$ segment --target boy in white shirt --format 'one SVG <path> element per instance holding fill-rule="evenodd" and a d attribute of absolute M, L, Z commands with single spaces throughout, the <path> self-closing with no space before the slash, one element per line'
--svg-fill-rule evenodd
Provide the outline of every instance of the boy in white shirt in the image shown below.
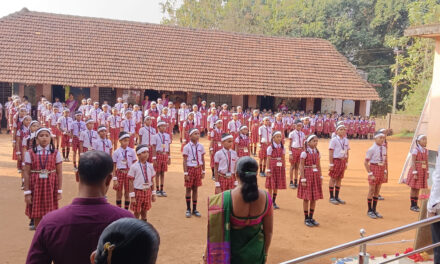
<path fill-rule="evenodd" d="M 260 163 L 259 161 L 260 169 L 260 176 L 264 177 L 266 176 L 265 172 L 266 168 L 267 149 L 270 144 L 272 136 L 272 129 L 270 125 L 270 121 L 269 117 L 264 117 L 263 120 L 263 125 L 259 127 L 258 134 L 259 134 L 260 150 L 259 155 Z"/>
<path fill-rule="evenodd" d="M 93 142 L 98 138 L 98 134 L 94 129 L 93 131 L 94 123 L 95 123 L 93 119 L 90 119 L 86 121 L 86 130 L 81 132 L 79 140 L 80 140 L 80 153 L 83 153 L 88 151 L 89 150 L 93 150 Z"/>
<path fill-rule="evenodd" d="M 141 144 L 136 148 L 136 152 L 138 159 L 138 161 L 132 164 L 128 173 L 127 176 L 129 180 L 129 185 L 131 204 L 130 208 L 133 212 L 135 217 L 144 221 L 147 222 L 147 212 L 151 209 L 151 205 L 156 199 L 156 192 L 153 190 L 154 188 L 155 171 L 152 164 L 148 162 L 149 150 L 147 146 Z"/>
<path fill-rule="evenodd" d="M 61 143 L 62 153 L 64 161 L 69 161 L 70 145 L 72 141 L 72 137 L 73 121 L 71 117 L 70 116 L 70 111 L 67 109 L 63 111 L 63 116 L 59 118 L 57 122 L 58 126 L 58 128 L 62 134 Z"/>
<path fill-rule="evenodd" d="M 295 129 L 289 133 L 290 144 L 289 153 L 289 160 L 291 165 L 290 168 L 290 188 L 295 189 L 298 187 L 297 181 L 298 177 L 298 173 L 300 161 L 300 156 L 304 149 L 304 145 L 306 137 L 302 129 L 303 125 L 300 120 L 295 120 Z M 295 176 L 293 182 L 293 175 Z"/>
<path fill-rule="evenodd" d="M 81 154 L 80 149 L 80 137 L 82 132 L 86 130 L 86 126 L 84 121 L 82 121 L 82 116 L 83 116 L 81 111 L 76 111 L 75 114 L 75 119 L 72 123 L 72 143 L 73 159 L 74 171 L 77 171 L 77 165 L 76 160 L 78 151 Z"/>
<path fill-rule="evenodd" d="M 156 128 L 155 130 L 152 126 L 152 117 L 148 116 L 147 115 L 144 119 L 144 126 L 140 128 L 139 133 L 139 140 L 140 144 L 144 144 L 145 146 L 146 144 L 149 149 L 150 153 L 148 160 L 148 162 L 152 163 L 153 153 L 153 148 L 151 148 L 154 137 L 156 133 Z"/>
<path fill-rule="evenodd" d="M 197 211 L 197 207 L 198 187 L 202 186 L 202 180 L 205 176 L 205 158 L 204 160 L 205 150 L 203 145 L 198 142 L 200 137 L 200 133 L 198 129 L 194 128 L 189 131 L 190 142 L 184 146 L 183 151 L 183 163 L 185 183 L 184 185 L 186 188 L 186 202 L 187 206 L 186 217 L 189 218 L 193 215 L 197 217 L 201 217 L 201 214 Z M 193 210 L 191 213 L 191 196 L 192 194 Z"/>
<path fill-rule="evenodd" d="M 158 133 L 154 136 L 152 144 L 153 152 L 153 161 L 154 167 L 159 178 L 156 182 L 156 192 L 159 197 L 167 197 L 167 193 L 163 191 L 164 184 L 164 176 L 167 171 L 168 167 L 171 163 L 170 154 L 170 144 L 171 142 L 169 134 L 165 132 L 167 126 L 167 122 L 160 121 L 158 124 Z M 159 179 L 160 181 L 160 190 L 159 187 Z"/>
<path fill-rule="evenodd" d="M 97 131 L 99 138 L 94 141 L 93 142 L 93 149 L 96 150 L 105 152 L 111 156 L 112 154 L 112 144 L 111 140 L 107 139 L 107 131 L 106 126 L 102 125 L 98 127 L 98 131 Z"/>
<path fill-rule="evenodd" d="M 129 146 L 130 148 L 134 148 L 135 130 L 136 125 L 135 122 L 132 117 L 133 116 L 133 112 L 130 110 L 129 110 L 125 112 L 125 118 L 121 123 L 121 131 L 128 133 L 130 137 L 129 140 Z"/>
<path fill-rule="evenodd" d="M 342 204 L 346 202 L 339 198 L 339 194 L 342 180 L 344 176 L 345 171 L 347 167 L 350 149 L 348 140 L 346 136 L 346 127 L 343 125 L 339 125 L 336 129 L 337 136 L 330 140 L 329 149 L 329 173 L 330 179 L 329 184 L 330 198 L 329 202 L 335 205 Z"/>
<path fill-rule="evenodd" d="M 216 194 L 235 188 L 237 184 L 235 173 L 235 169 L 238 158 L 236 151 L 232 150 L 233 136 L 229 134 L 225 133 L 221 137 L 223 148 L 217 151 L 214 156 L 215 168 L 214 166 L 215 184 L 215 194 Z"/>

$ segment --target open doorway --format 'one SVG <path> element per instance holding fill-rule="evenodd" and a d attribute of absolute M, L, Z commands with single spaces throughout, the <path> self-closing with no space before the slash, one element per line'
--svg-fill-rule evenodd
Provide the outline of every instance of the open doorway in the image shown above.
<path fill-rule="evenodd" d="M 270 110 L 274 110 L 275 107 L 274 106 L 275 98 L 272 96 L 259 96 L 260 102 L 260 110 L 265 110 L 263 109 Z"/>

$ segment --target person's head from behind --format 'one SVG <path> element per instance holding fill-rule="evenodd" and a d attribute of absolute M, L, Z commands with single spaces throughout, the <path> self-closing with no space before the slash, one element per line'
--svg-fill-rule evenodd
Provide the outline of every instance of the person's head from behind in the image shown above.
<path fill-rule="evenodd" d="M 105 195 L 107 191 L 112 178 L 111 174 L 113 170 L 113 161 L 110 155 L 104 152 L 92 150 L 81 154 L 79 161 L 78 170 L 76 178 L 79 183 L 80 193 L 82 189 L 86 192 L 90 192 L 89 194 L 93 193 L 95 195 Z"/>
<path fill-rule="evenodd" d="M 237 161 L 236 170 L 236 174 L 241 187 L 241 193 L 245 202 L 249 203 L 257 200 L 259 196 L 259 192 L 257 182 L 257 178 L 258 164 L 255 159 L 250 157 L 246 156 L 241 158 Z"/>
<path fill-rule="evenodd" d="M 91 263 L 94 264 L 152 264 L 156 263 L 157 256 L 159 248 L 160 240 L 159 234 L 151 224 L 134 218 L 123 218 L 114 222 L 105 228 L 98 241 L 97 249 L 91 255 Z"/>

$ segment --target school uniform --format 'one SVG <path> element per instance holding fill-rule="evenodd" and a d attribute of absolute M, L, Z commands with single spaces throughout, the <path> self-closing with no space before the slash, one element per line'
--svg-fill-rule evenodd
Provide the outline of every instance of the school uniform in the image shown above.
<path fill-rule="evenodd" d="M 110 155 L 112 150 L 112 141 L 106 138 L 102 139 L 100 137 L 93 141 L 92 145 L 93 149 L 98 151 L 102 151 Z"/>
<path fill-rule="evenodd" d="M 415 164 L 415 168 L 411 167 L 408 173 L 406 183 L 408 186 L 414 189 L 424 189 L 428 188 L 427 184 L 427 180 L 429 176 L 428 157 L 428 150 L 420 146 L 416 146 L 411 152 L 411 154 L 416 156 Z M 415 175 L 417 175 L 417 179 L 414 178 Z"/>
<path fill-rule="evenodd" d="M 219 118 L 224 122 L 222 122 L 223 126 L 222 128 L 224 132 L 228 130 L 228 124 L 231 119 L 231 113 L 227 110 L 221 110 L 219 114 Z"/>
<path fill-rule="evenodd" d="M 78 112 L 79 110 L 82 114 L 82 119 L 84 119 L 86 115 L 87 111 L 88 113 L 88 108 L 87 104 L 83 105 L 80 105 L 78 109 Z"/>
<path fill-rule="evenodd" d="M 149 149 L 149 155 L 148 162 L 152 163 L 152 156 L 153 152 L 151 147 L 155 137 L 156 131 L 153 127 L 149 126 L 144 126 L 139 130 L 139 134 L 141 137 L 141 144 L 147 145 Z"/>
<path fill-rule="evenodd" d="M 124 119 L 121 123 L 121 127 L 123 131 L 129 133 L 130 135 L 129 142 L 129 146 L 130 148 L 134 148 L 135 129 L 136 124 L 135 123 L 135 122 L 132 117 L 131 119 Z"/>
<path fill-rule="evenodd" d="M 113 142 L 118 141 L 119 137 L 120 129 L 122 120 L 120 116 L 116 115 L 112 115 L 108 117 L 108 125 L 110 134 L 110 138 L 112 141 Z"/>
<path fill-rule="evenodd" d="M 227 150 L 224 148 L 216 152 L 214 158 L 215 163 L 218 167 L 218 181 L 220 184 L 220 188 L 222 192 L 232 189 L 237 185 L 235 173 L 236 163 L 238 159 L 237 153 L 233 150 Z"/>
<path fill-rule="evenodd" d="M 107 127 L 108 118 L 112 115 L 110 113 L 102 111 L 98 115 L 98 125 L 103 125 Z"/>
<path fill-rule="evenodd" d="M 189 111 L 189 109 L 185 108 L 180 108 L 178 112 L 179 122 L 179 131 L 182 131 L 183 125 L 183 124 L 187 119 Z"/>
<path fill-rule="evenodd" d="M 286 171 L 285 163 L 284 154 L 285 156 L 285 151 L 281 144 L 272 143 L 267 149 L 267 156 L 271 156 L 269 165 L 268 163 L 270 169 L 271 175 L 270 177 L 266 177 L 266 182 L 265 187 L 268 189 L 286 189 L 286 176 L 285 169 Z"/>
<path fill-rule="evenodd" d="M 187 164 L 188 180 L 185 180 L 184 185 L 187 188 L 197 187 L 202 186 L 202 181 L 203 161 L 203 157 L 205 153 L 205 150 L 202 144 L 198 143 L 194 144 L 193 142 L 189 142 L 189 143 L 185 145 L 182 152 L 183 156 L 187 158 Z"/>
<path fill-rule="evenodd" d="M 119 102 L 114 105 L 114 106 L 118 111 L 119 113 L 123 107 L 123 103 L 119 103 Z"/>
<path fill-rule="evenodd" d="M 302 186 L 300 183 L 298 187 L 297 198 L 305 200 L 314 201 L 319 199 L 323 199 L 322 184 L 322 177 L 321 172 L 319 166 L 320 157 L 320 153 L 316 149 L 306 148 L 308 149 L 300 154 L 300 159 L 304 160 L 304 177 L 306 180 L 306 186 Z"/>
<path fill-rule="evenodd" d="M 260 138 L 260 145 L 259 158 L 262 160 L 266 158 L 267 156 L 267 149 L 271 141 L 272 133 L 272 128 L 268 126 L 262 125 L 259 129 L 258 134 Z"/>
<path fill-rule="evenodd" d="M 30 132 L 29 128 L 23 125 L 17 130 L 16 135 L 16 140 L 19 145 L 19 149 L 16 149 L 16 144 L 14 144 L 14 152 L 21 152 L 23 156 L 23 154 L 24 154 L 22 146 L 22 141 L 23 143 L 24 138 L 28 136 Z M 16 153 L 17 161 L 17 168 L 19 172 L 21 172 L 23 168 L 23 160 L 19 161 Z"/>
<path fill-rule="evenodd" d="M 299 164 L 300 158 L 301 153 L 304 151 L 304 144 L 306 137 L 304 133 L 304 132 L 294 129 L 289 135 L 289 139 L 291 139 L 291 143 L 290 147 L 289 158 L 291 165 Z"/>
<path fill-rule="evenodd" d="M 250 150 L 249 152 L 250 144 L 250 138 L 246 135 L 240 133 L 236 139 L 235 140 L 235 145 L 237 148 L 237 154 L 239 158 L 245 156 L 250 156 Z"/>
<path fill-rule="evenodd" d="M 181 150 L 183 150 L 184 145 L 185 145 L 190 141 L 189 132 L 191 129 L 196 128 L 196 125 L 193 119 L 191 122 L 190 120 L 186 120 L 183 124 L 183 129 L 184 127 L 185 132 L 183 136 L 183 138 Z"/>
<path fill-rule="evenodd" d="M 57 137 L 62 135 L 61 134 L 61 133 L 57 126 L 57 122 L 62 115 L 61 113 L 55 113 L 53 112 L 48 115 L 46 120 L 48 121 L 48 124 L 50 127 L 52 134 Z"/>
<path fill-rule="evenodd" d="M 150 116 L 152 121 L 152 122 L 151 126 L 155 129 L 157 129 L 157 118 L 158 118 L 160 113 L 159 112 L 157 108 L 151 108 L 145 111 L 145 116 Z"/>
<path fill-rule="evenodd" d="M 370 162 L 370 170 L 375 178 L 374 180 L 370 179 L 370 177 L 368 177 L 368 181 L 370 185 L 379 185 L 385 182 L 384 179 L 385 178 L 386 164 L 387 148 L 382 145 L 380 146 L 375 143 L 367 150 L 366 157 L 366 161 Z"/>
<path fill-rule="evenodd" d="M 330 134 L 331 119 L 330 118 L 326 118 L 323 123 L 323 133 L 327 135 Z"/>
<path fill-rule="evenodd" d="M 194 120 L 195 128 L 200 129 L 198 130 L 203 131 L 201 130 L 202 122 L 202 115 L 201 113 L 197 111 L 198 112 L 193 112 L 194 114 Z"/>
<path fill-rule="evenodd" d="M 112 158 L 115 165 L 115 176 L 113 176 L 117 178 L 118 183 L 118 187 L 113 186 L 113 189 L 117 191 L 121 191 L 124 189 L 127 193 L 129 190 L 129 180 L 127 176 L 130 166 L 137 161 L 135 150 L 129 147 L 124 148 L 120 147 L 114 151 Z"/>
<path fill-rule="evenodd" d="M 163 114 L 159 116 L 158 122 L 165 122 L 167 124 L 166 127 L 165 132 L 170 135 L 174 134 L 173 133 L 172 118 L 170 115 L 165 115 Z M 170 142 L 171 144 L 172 139 L 170 136 L 171 141 Z"/>
<path fill-rule="evenodd" d="M 79 151 L 80 145 L 80 140 L 79 140 L 81 133 L 82 132 L 86 130 L 86 126 L 84 121 L 80 121 L 74 120 L 72 123 L 72 136 L 73 134 L 72 141 L 72 148 L 74 152 L 75 152 Z"/>
<path fill-rule="evenodd" d="M 271 126 L 272 128 L 272 132 L 279 131 L 281 132 L 281 134 L 283 142 L 284 142 L 284 137 L 285 137 L 284 133 L 285 129 L 284 124 L 282 121 L 277 121 L 273 122 Z"/>
<path fill-rule="evenodd" d="M 101 112 L 102 110 L 98 108 L 93 108 L 89 110 L 86 115 L 91 119 L 94 120 L 94 130 L 98 130 L 97 129 L 99 125 L 99 121 L 98 116 Z"/>
<path fill-rule="evenodd" d="M 338 179 L 342 179 L 344 176 L 346 165 L 348 155 L 347 154 L 350 149 L 348 139 L 345 137 L 341 139 L 339 136 L 336 136 L 330 140 L 329 149 L 333 150 L 333 170 L 330 171 L 329 175 L 331 178 Z"/>
<path fill-rule="evenodd" d="M 233 136 L 233 140 L 235 141 L 235 138 L 238 136 L 241 125 L 242 125 L 240 121 L 238 120 L 230 120 L 228 124 L 228 129 L 229 133 Z"/>
<path fill-rule="evenodd" d="M 153 183 L 152 179 L 157 175 L 151 163 L 147 162 L 143 164 L 138 161 L 130 165 L 130 169 L 127 175 L 127 179 L 133 180 L 133 184 L 135 195 L 136 202 L 130 204 L 130 209 L 135 213 L 139 213 L 142 211 L 147 211 L 151 209 L 152 199 L 152 189 Z"/>
<path fill-rule="evenodd" d="M 369 133 L 370 133 L 372 134 L 376 132 L 376 122 L 372 120 L 372 121 L 369 122 Z"/>
<path fill-rule="evenodd" d="M 219 119 L 217 115 L 212 115 L 212 114 L 208 116 L 207 119 L 208 131 L 210 131 L 214 129 L 215 127 L 215 122 Z"/>
<path fill-rule="evenodd" d="M 212 155 L 210 155 L 210 167 L 213 168 L 214 168 L 215 163 L 214 158 L 216 152 L 223 148 L 222 144 L 221 139 L 223 132 L 221 129 L 216 128 L 210 131 L 210 139 L 212 142 L 212 149 L 209 150 L 212 151 Z"/>
<path fill-rule="evenodd" d="M 58 209 L 58 176 L 56 172 L 56 166 L 63 162 L 60 154 L 56 149 L 52 154 L 50 151 L 50 147 L 49 145 L 44 148 L 40 146 L 36 146 L 36 153 L 31 149 L 26 152 L 24 156 L 24 161 L 26 165 L 30 166 L 29 185 L 29 190 L 32 191 L 32 204 L 26 205 L 26 215 L 30 218 L 42 218 L 43 216 L 51 211 Z"/>
<path fill-rule="evenodd" d="M 156 151 L 156 165 L 154 168 L 158 173 L 163 172 L 167 172 L 168 166 L 168 161 L 170 153 L 170 145 L 171 141 L 170 136 L 168 133 L 163 133 L 159 132 L 154 136 L 152 144 Z"/>
<path fill-rule="evenodd" d="M 89 130 L 85 129 L 87 130 L 82 131 L 80 135 L 79 141 L 82 142 L 83 146 L 83 152 L 87 152 L 89 150 L 93 150 L 93 142 L 98 139 L 99 136 L 95 130 Z"/>
<path fill-rule="evenodd" d="M 208 115 L 208 111 L 206 106 L 201 106 L 200 108 L 200 112 L 202 116 L 201 123 L 201 129 L 204 130 L 208 128 L 207 119 Z"/>
<path fill-rule="evenodd" d="M 324 129 L 324 120 L 322 118 L 318 118 L 315 123 L 316 131 L 318 133 L 322 133 Z"/>
<path fill-rule="evenodd" d="M 73 126 L 73 120 L 70 116 L 66 117 L 62 116 L 58 119 L 58 123 L 60 130 L 61 134 L 62 132 L 61 143 L 61 148 L 70 147 L 70 143 L 72 142 L 72 137 L 68 134 L 71 133 Z"/>
<path fill-rule="evenodd" d="M 249 118 L 249 124 L 251 141 L 254 145 L 255 144 L 259 143 L 259 135 L 260 119 L 257 117 L 253 117 Z"/>
<path fill-rule="evenodd" d="M 135 122 L 135 134 L 139 135 L 139 131 L 142 125 L 143 119 L 143 115 L 142 111 L 138 110 L 139 111 L 133 111 L 133 118 Z"/>

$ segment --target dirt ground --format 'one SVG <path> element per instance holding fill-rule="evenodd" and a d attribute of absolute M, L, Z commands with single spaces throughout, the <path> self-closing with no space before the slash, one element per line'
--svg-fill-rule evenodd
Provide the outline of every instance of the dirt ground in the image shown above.
<path fill-rule="evenodd" d="M 366 150 L 371 146 L 372 141 L 352 140 L 349 165 L 341 190 L 341 198 L 347 201 L 346 205 L 333 205 L 328 202 L 328 140 L 321 140 L 318 146 L 322 154 L 325 199 L 318 202 L 315 217 L 321 225 L 315 228 L 307 228 L 303 222 L 302 201 L 296 198 L 296 190 L 289 189 L 280 192 L 277 200 L 281 210 L 275 211 L 274 220 L 274 233 L 267 263 L 277 263 L 359 238 L 359 229 L 364 228 L 369 235 L 418 220 L 418 214 L 409 210 L 409 189 L 405 186 L 397 183 L 406 156 L 410 146 L 410 139 L 391 139 L 389 143 L 390 173 L 389 183 L 383 186 L 382 191 L 385 201 L 379 201 L 378 209 L 385 218 L 381 220 L 373 220 L 366 216 L 366 196 L 368 188 L 363 162 Z M 166 176 L 165 190 L 169 193 L 167 198 L 158 198 L 148 216 L 149 221 L 158 229 L 161 237 L 161 246 L 157 263 L 202 263 L 201 258 L 206 243 L 207 209 L 207 197 L 214 193 L 214 184 L 208 173 L 199 192 L 199 207 L 203 217 L 186 219 L 184 215 L 186 207 L 184 198 L 185 192 L 183 185 L 182 160 L 180 153 L 180 146 L 175 142 L 172 146 L 172 164 Z M 24 213 L 25 204 L 20 186 L 20 179 L 15 168 L 15 162 L 11 160 L 11 144 L 8 135 L 0 135 L 0 238 L 0 263 L 24 263 L 34 232 L 28 230 L 28 220 Z M 77 185 L 74 178 L 71 162 L 64 164 L 63 198 L 60 205 L 63 206 L 70 203 L 77 193 Z M 371 255 L 394 254 L 412 246 L 412 242 L 381 246 L 369 246 L 368 251 Z M 331 257 L 342 257 L 350 255 L 357 255 L 358 247 L 351 250 L 308 263 L 330 263 Z M 391 237 L 379 242 L 414 239 L 415 230 Z M 114 190 L 108 190 L 109 201 L 114 204 L 115 196 Z M 259 178 L 259 186 L 264 188 L 264 178 Z M 207 150 L 208 143 L 207 139 L 201 139 Z"/>

